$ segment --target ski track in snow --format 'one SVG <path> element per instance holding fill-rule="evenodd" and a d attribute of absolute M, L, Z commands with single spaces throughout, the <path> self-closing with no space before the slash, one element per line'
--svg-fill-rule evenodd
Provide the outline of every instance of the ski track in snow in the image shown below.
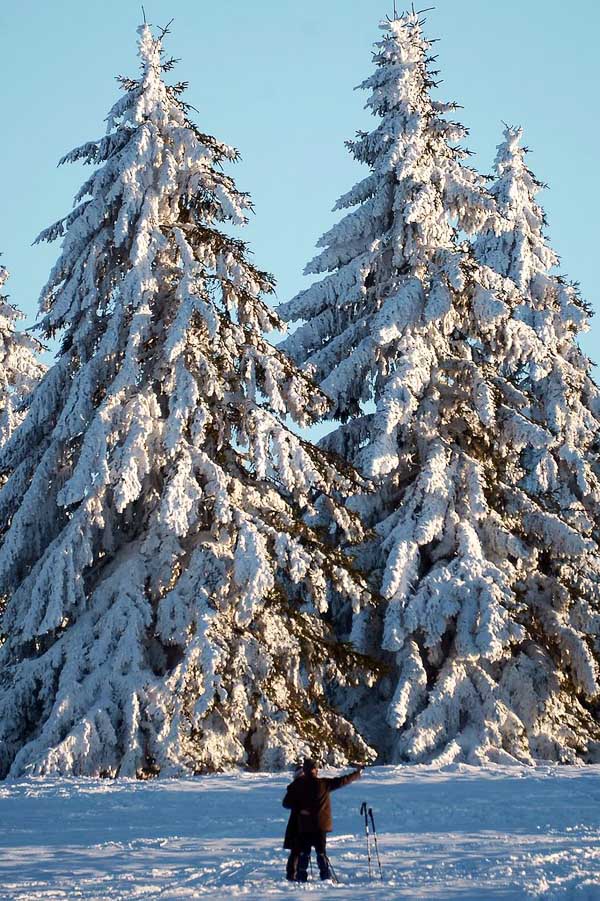
<path fill-rule="evenodd" d="M 305 888 L 288 884 L 283 878 L 286 855 L 281 846 L 287 814 L 280 806 L 288 775 L 238 774 L 149 782 L 33 779 L 0 784 L 0 898 L 15 901 L 58 901 L 64 899 L 156 899 L 162 901 L 195 898 L 226 899 L 240 897 L 252 901 L 275 898 L 348 899 L 470 899 L 547 899 L 600 900 L 600 766 L 528 769 L 499 767 L 483 770 L 460 765 L 441 769 L 422 767 L 387 767 L 371 769 L 360 782 L 333 794 L 335 828 L 328 850 L 341 884 L 320 884 L 315 877 Z M 365 798 L 374 809 L 384 870 L 384 883 L 368 879 L 365 840 L 358 806 Z"/>

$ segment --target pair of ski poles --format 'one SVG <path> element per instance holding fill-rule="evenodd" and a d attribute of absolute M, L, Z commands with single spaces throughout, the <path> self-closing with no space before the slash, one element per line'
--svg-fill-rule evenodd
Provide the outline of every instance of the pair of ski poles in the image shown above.
<path fill-rule="evenodd" d="M 371 850 L 371 833 L 369 829 L 369 819 L 371 824 L 371 828 L 375 851 L 380 877 L 383 881 L 383 874 L 378 845 L 378 840 L 373 811 L 371 807 L 368 807 L 366 802 L 362 802 L 359 814 L 364 815 L 365 832 L 367 845 L 368 867 L 369 878 L 373 879 L 373 868 Z M 339 883 L 339 880 L 329 858 L 325 856 L 332 878 L 335 883 Z M 312 855 L 310 861 L 311 877 L 313 872 L 312 863 Z"/>
<path fill-rule="evenodd" d="M 380 877 L 383 881 L 383 875 L 381 862 L 378 847 L 377 833 L 375 825 L 374 817 L 372 808 L 367 806 L 367 802 L 362 802 L 360 810 L 360 814 L 364 816 L 365 831 L 367 846 L 368 866 L 369 878 L 373 879 L 373 869 L 371 851 L 371 846 L 369 826 L 369 820 L 371 821 L 372 833 Z"/>

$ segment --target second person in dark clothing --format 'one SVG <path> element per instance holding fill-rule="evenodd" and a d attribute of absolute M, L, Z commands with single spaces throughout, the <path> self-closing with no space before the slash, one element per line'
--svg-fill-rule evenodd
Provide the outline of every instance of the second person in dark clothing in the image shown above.
<path fill-rule="evenodd" d="M 300 839 L 298 819 L 298 811 L 292 808 L 289 817 L 285 833 L 283 848 L 290 851 L 286 866 L 286 878 L 290 881 L 298 881 L 298 864 L 301 851 L 300 846 Z M 294 774 L 294 780 L 304 778 L 304 770 L 302 765 L 296 767 Z"/>
<path fill-rule="evenodd" d="M 297 880 L 303 882 L 307 880 L 311 849 L 315 848 L 321 880 L 332 878 L 326 851 L 326 836 L 333 828 L 330 793 L 360 778 L 362 770 L 358 769 L 348 775 L 330 778 L 319 777 L 317 767 L 313 760 L 305 760 L 303 766 L 304 776 L 296 780 L 288 786 L 283 802 L 284 807 L 296 813 L 300 851 L 298 865 Z"/>

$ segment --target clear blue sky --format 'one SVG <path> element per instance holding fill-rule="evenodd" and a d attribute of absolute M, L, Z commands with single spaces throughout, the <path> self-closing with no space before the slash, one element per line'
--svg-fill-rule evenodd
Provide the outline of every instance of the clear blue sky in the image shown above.
<path fill-rule="evenodd" d="M 246 232 L 258 264 L 277 275 L 280 299 L 288 298 L 307 282 L 301 274 L 319 236 L 334 221 L 330 211 L 336 198 L 360 178 L 360 168 L 350 160 L 342 142 L 371 121 L 363 109 L 364 97 L 352 88 L 372 71 L 370 51 L 380 17 L 392 12 L 392 0 L 144 0 L 148 21 L 161 25 L 175 17 L 166 49 L 182 61 L 173 75 L 190 83 L 187 100 L 199 109 L 196 119 L 201 128 L 240 148 L 243 159 L 234 172 L 240 187 L 252 193 L 257 214 Z M 551 187 L 543 196 L 553 244 L 562 257 L 564 273 L 581 283 L 584 294 L 600 313 L 598 266 L 600 188 L 597 167 L 600 132 L 597 45 L 600 26 L 600 3 L 584 0 L 570 6 L 557 0 L 438 0 L 438 8 L 428 14 L 429 36 L 437 37 L 443 97 L 461 102 L 476 162 L 485 172 L 490 170 L 503 121 L 524 126 L 534 172 Z M 75 165 L 56 169 L 58 158 L 72 147 L 103 134 L 105 115 L 118 94 L 115 74 L 136 74 L 135 29 L 142 15 L 137 0 L 103 0 L 98 5 L 77 0 L 13 0 L 0 6 L 3 138 L 0 144 L 2 212 L 0 250 L 12 276 L 9 285 L 12 298 L 34 320 L 38 293 L 57 254 L 58 246 L 30 247 L 40 229 L 67 213 L 84 172 Z M 600 319 L 582 342 L 587 352 L 600 363 Z"/>

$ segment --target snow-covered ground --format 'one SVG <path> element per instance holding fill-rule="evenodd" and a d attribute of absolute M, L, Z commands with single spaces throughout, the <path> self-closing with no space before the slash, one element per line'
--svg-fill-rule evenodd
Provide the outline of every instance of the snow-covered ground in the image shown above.
<path fill-rule="evenodd" d="M 341 884 L 311 882 L 305 887 L 288 885 L 282 877 L 286 855 L 280 844 L 287 816 L 280 803 L 288 778 L 280 775 L 229 775 L 170 781 L 32 780 L 0 784 L 0 898 L 20 901 L 35 899 L 209 899 L 300 897 L 307 891 L 313 899 L 460 899 L 600 899 L 600 768 L 478 769 L 460 766 L 438 770 L 424 767 L 374 768 L 359 781 L 333 795 L 335 830 L 328 847 Z M 359 805 L 364 799 L 374 808 L 379 833 L 385 881 L 369 883 Z"/>

